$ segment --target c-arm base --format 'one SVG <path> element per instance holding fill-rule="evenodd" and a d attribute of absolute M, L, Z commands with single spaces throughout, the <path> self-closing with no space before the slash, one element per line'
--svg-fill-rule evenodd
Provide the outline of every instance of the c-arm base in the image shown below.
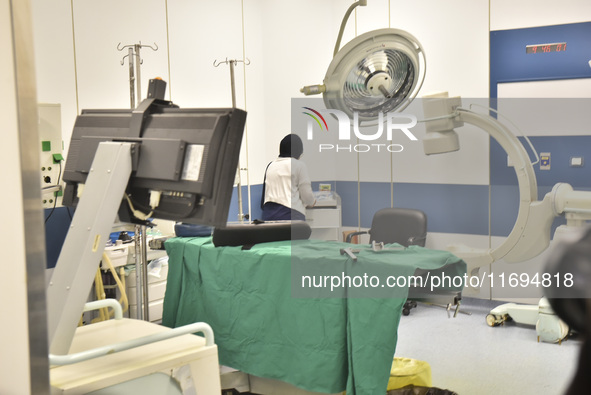
<path fill-rule="evenodd" d="M 485 320 L 489 326 L 497 326 L 502 325 L 505 321 L 512 320 L 519 324 L 535 326 L 538 337 L 538 341 L 553 343 L 560 343 L 569 333 L 569 328 L 552 310 L 546 298 L 542 298 L 537 305 L 521 305 L 514 303 L 508 303 L 498 306 L 490 311 Z"/>

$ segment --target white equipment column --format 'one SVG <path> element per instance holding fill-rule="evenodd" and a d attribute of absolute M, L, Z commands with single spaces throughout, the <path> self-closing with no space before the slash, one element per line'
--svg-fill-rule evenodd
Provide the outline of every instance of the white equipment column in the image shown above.
<path fill-rule="evenodd" d="M 136 145 L 129 143 L 102 142 L 98 148 L 82 194 L 47 291 L 48 313 L 48 329 L 51 354 L 67 354 L 90 291 L 95 274 L 102 256 L 103 251 L 125 191 L 132 169 L 132 151 Z"/>

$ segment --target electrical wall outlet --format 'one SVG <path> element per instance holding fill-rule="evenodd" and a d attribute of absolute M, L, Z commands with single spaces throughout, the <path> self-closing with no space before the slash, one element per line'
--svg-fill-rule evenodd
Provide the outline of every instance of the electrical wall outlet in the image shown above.
<path fill-rule="evenodd" d="M 41 182 L 42 192 L 42 203 L 44 208 L 51 208 L 61 206 L 62 192 L 61 187 L 57 184 L 63 184 L 61 178 L 63 170 L 63 144 L 61 128 L 61 104 L 54 104 L 38 103 L 39 123 L 39 131 L 40 141 L 39 145 Z"/>
<path fill-rule="evenodd" d="M 570 160 L 570 167 L 583 167 L 583 162 L 584 164 L 583 157 L 571 157 Z"/>

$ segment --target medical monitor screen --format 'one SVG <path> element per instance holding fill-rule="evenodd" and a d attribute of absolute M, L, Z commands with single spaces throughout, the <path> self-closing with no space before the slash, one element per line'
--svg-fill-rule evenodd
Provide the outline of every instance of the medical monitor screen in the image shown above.
<path fill-rule="evenodd" d="M 63 201 L 65 205 L 75 206 L 92 164 L 96 152 L 101 142 L 109 141 L 133 143 L 132 158 L 132 174 L 125 192 L 136 210 L 146 213 L 153 212 L 149 217 L 214 226 L 226 225 L 246 118 L 246 112 L 235 108 L 217 109 L 182 109 L 161 103 L 157 100 L 147 99 L 134 110 L 83 110 L 76 120 L 70 144 L 63 177 L 66 184 Z M 123 199 L 119 214 L 120 221 L 142 223 L 130 213 L 128 199 Z M 158 191 L 161 197 L 156 209 L 150 207 L 150 191 Z"/>

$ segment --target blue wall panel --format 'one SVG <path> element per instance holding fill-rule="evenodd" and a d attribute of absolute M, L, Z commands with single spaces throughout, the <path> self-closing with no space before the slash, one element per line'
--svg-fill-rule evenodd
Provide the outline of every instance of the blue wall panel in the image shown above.
<path fill-rule="evenodd" d="M 590 58 L 589 47 L 589 39 L 591 35 L 591 22 L 510 30 L 490 31 L 490 71 L 491 75 L 490 98 L 497 98 L 497 84 L 505 82 L 583 78 L 591 78 L 591 69 L 588 63 Z M 567 51 L 544 53 L 526 54 L 526 45 L 558 43 L 567 42 Z"/>
<path fill-rule="evenodd" d="M 394 183 L 394 207 L 416 208 L 424 211 L 428 217 L 428 231 L 432 232 L 453 233 L 461 233 L 483 235 L 488 235 L 488 222 L 489 188 L 485 185 L 431 184 L 407 183 Z M 359 221 L 358 213 L 361 214 L 361 227 L 370 228 L 374 213 L 381 208 L 390 207 L 391 199 L 390 183 L 345 181 L 337 181 L 330 183 L 341 198 L 342 210 L 342 225 L 346 227 L 359 227 Z M 252 218 L 261 218 L 260 211 L 254 203 L 259 201 L 262 190 L 262 185 L 256 185 L 251 187 L 253 199 L 253 213 Z M 229 219 L 233 221 L 237 214 L 236 191 L 233 198 Z M 313 189 L 318 190 L 318 183 L 313 183 Z M 361 205 L 359 209 L 359 194 L 361 198 Z"/>
<path fill-rule="evenodd" d="M 551 165 L 550 170 L 540 170 L 539 164 L 534 166 L 538 186 L 552 186 L 559 182 L 567 182 L 577 189 L 586 188 L 591 188 L 591 151 L 591 135 L 589 136 L 531 136 L 530 140 L 536 149 L 538 153 L 547 152 L 551 153 Z M 507 166 L 507 154 L 496 141 L 491 140 L 490 149 L 491 171 L 491 185 L 517 185 L 517 179 L 513 167 Z M 570 158 L 574 156 L 584 157 L 586 161 L 582 167 L 570 167 Z M 527 147 L 527 143 L 520 137 L 521 142 Z M 533 160 L 533 155 L 529 155 Z"/>
<path fill-rule="evenodd" d="M 370 228 L 374 213 L 383 208 L 391 207 L 391 184 L 383 182 L 382 183 L 374 182 L 365 182 L 360 184 L 360 191 L 361 205 L 360 209 L 361 217 L 361 227 L 366 228 Z"/>
<path fill-rule="evenodd" d="M 71 223 L 72 217 L 74 214 L 74 210 L 66 207 L 56 207 L 54 210 L 50 209 L 44 209 L 45 225 L 45 236 L 46 250 L 47 268 L 54 268 L 57 262 L 64 242 Z"/>
<path fill-rule="evenodd" d="M 341 198 L 342 226 L 359 227 L 358 214 L 358 183 L 355 181 L 336 181 L 336 191 Z"/>
<path fill-rule="evenodd" d="M 428 217 L 428 231 L 432 232 L 455 233 L 462 233 L 484 235 L 488 235 L 488 186 L 475 185 L 400 183 L 394 183 L 394 207 L 416 208 L 424 211 Z M 390 207 L 390 183 L 360 183 L 361 197 L 361 227 L 370 227 L 373 214 L 378 210 L 385 207 Z M 337 182 L 337 188 L 342 200 L 343 212 L 343 226 L 357 226 L 358 221 L 357 214 L 357 182 Z"/>
<path fill-rule="evenodd" d="M 490 97 L 494 100 L 497 96 L 498 83 L 586 78 L 591 78 L 589 39 L 591 35 L 591 22 L 510 30 L 494 31 L 490 32 Z M 580 190 L 591 190 L 591 168 L 589 162 L 580 167 L 570 167 L 570 158 L 577 155 L 591 161 L 591 125 L 589 136 L 533 136 L 529 138 L 539 154 L 548 151 L 551 155 L 551 170 L 540 170 L 539 164 L 534 166 L 538 188 L 538 199 L 543 199 L 544 195 L 558 182 L 565 182 Z M 496 141 L 491 140 L 490 150 L 491 210 L 491 235 L 496 236 L 508 236 L 517 218 L 519 198 L 515 170 L 507 165 L 507 155 Z M 554 43 L 567 42 L 567 51 L 544 53 L 526 54 L 526 45 Z M 558 216 L 553 223 L 552 234 L 558 225 L 565 223 L 564 218 Z M 519 140 L 527 147 L 523 138 Z"/>
<path fill-rule="evenodd" d="M 394 206 L 416 208 L 424 211 L 428 216 L 428 232 L 459 233 L 482 235 L 488 235 L 488 209 L 489 205 L 488 192 L 488 186 L 484 185 L 431 184 L 400 183 L 394 185 Z"/>

